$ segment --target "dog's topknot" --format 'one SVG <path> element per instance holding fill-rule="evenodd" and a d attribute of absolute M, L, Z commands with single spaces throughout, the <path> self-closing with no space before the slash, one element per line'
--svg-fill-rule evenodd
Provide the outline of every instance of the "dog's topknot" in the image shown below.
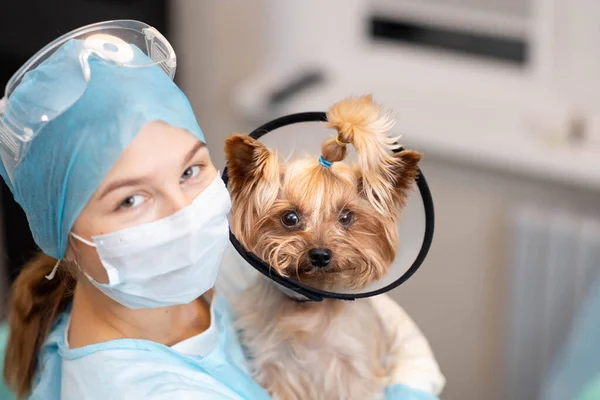
<path fill-rule="evenodd" d="M 374 102 L 371 95 L 361 97 L 345 99 L 331 107 L 327 114 L 327 127 L 337 130 L 337 137 L 325 141 L 322 146 L 322 154 L 325 159 L 331 162 L 342 161 L 346 156 L 346 144 L 351 144 L 356 148 L 357 152 L 382 149 L 387 152 L 393 146 L 395 139 L 390 142 L 388 134 L 395 123 L 395 119 L 388 113 L 383 112 L 380 106 Z"/>
<path fill-rule="evenodd" d="M 345 99 L 331 107 L 327 114 L 327 126 L 337 131 L 337 136 L 324 142 L 321 149 L 323 158 L 332 163 L 341 161 L 345 158 L 347 153 L 346 144 L 351 144 L 355 148 L 358 158 L 359 167 L 363 177 L 362 187 L 366 195 L 375 208 L 385 215 L 395 212 L 390 207 L 393 203 L 392 198 L 394 191 L 394 174 L 398 172 L 395 168 L 398 162 L 390 153 L 399 146 L 397 137 L 390 137 L 389 133 L 395 124 L 395 119 L 390 113 L 383 111 L 381 107 L 375 103 L 371 95 L 361 97 Z"/>

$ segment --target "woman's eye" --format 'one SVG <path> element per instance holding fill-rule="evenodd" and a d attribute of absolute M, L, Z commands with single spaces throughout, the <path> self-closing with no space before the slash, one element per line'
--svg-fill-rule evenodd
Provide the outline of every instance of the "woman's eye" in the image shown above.
<path fill-rule="evenodd" d="M 344 210 L 339 214 L 338 221 L 339 223 L 345 227 L 349 227 L 354 221 L 354 215 L 351 211 L 345 210 Z"/>
<path fill-rule="evenodd" d="M 180 178 L 180 182 L 184 182 L 197 176 L 200 172 L 200 166 L 195 165 L 197 166 L 192 166 L 186 169 Z"/>
<path fill-rule="evenodd" d="M 297 226 L 300 222 L 300 219 L 295 211 L 289 211 L 284 213 L 281 217 L 281 223 L 287 227 L 293 227 Z"/>
<path fill-rule="evenodd" d="M 134 195 L 128 197 L 122 201 L 119 207 L 121 209 L 129 209 L 134 208 L 140 205 L 144 202 L 145 198 L 144 196 L 140 195 Z"/>

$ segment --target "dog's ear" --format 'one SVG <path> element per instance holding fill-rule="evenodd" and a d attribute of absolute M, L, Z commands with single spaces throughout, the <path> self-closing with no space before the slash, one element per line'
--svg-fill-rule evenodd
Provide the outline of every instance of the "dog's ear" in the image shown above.
<path fill-rule="evenodd" d="M 404 150 L 397 153 L 394 153 L 392 157 L 394 164 L 392 168 L 393 176 L 391 177 L 394 191 L 394 201 L 397 206 L 403 207 L 410 192 L 413 188 L 414 184 L 419 172 L 419 163 L 422 158 L 422 154 L 416 151 L 410 150 Z"/>
<path fill-rule="evenodd" d="M 421 154 L 414 151 L 406 150 L 391 154 L 399 145 L 399 138 L 390 136 L 396 118 L 388 111 L 384 111 L 380 106 L 376 104 L 371 95 L 361 97 L 345 99 L 331 107 L 327 114 L 328 126 L 337 130 L 337 137 L 326 141 L 322 147 L 322 154 L 329 161 L 335 162 L 344 159 L 346 153 L 345 144 L 350 144 L 355 148 L 358 158 L 358 186 L 361 194 L 383 215 L 394 215 L 399 207 L 403 206 L 418 173 L 418 164 L 421 158 Z"/>
<path fill-rule="evenodd" d="M 359 193 L 366 198 L 373 206 L 379 210 L 384 210 L 386 213 L 404 207 L 407 199 L 414 185 L 419 172 L 419 163 L 422 157 L 421 153 L 410 150 L 404 150 L 387 157 L 385 161 L 385 167 L 375 171 L 371 170 L 365 171 L 360 168 L 356 168 Z"/>
<path fill-rule="evenodd" d="M 260 181 L 267 183 L 274 181 L 279 181 L 278 163 L 276 155 L 260 142 L 246 135 L 235 134 L 226 139 L 225 144 L 225 152 L 228 165 L 228 173 L 230 184 L 232 194 L 237 195 L 243 192 L 247 192 L 246 188 L 251 189 Z"/>

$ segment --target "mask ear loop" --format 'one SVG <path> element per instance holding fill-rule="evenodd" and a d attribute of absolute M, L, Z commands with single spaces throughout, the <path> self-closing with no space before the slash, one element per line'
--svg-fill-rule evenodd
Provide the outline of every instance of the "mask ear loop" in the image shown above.
<path fill-rule="evenodd" d="M 53 280 L 56 274 L 61 262 L 61 260 L 57 260 L 57 261 L 52 270 L 50 274 L 46 275 L 45 278 L 50 281 Z M 76 259 L 74 262 L 81 272 L 85 274 L 85 273 L 81 268 L 77 262 Z"/>
<path fill-rule="evenodd" d="M 57 260 L 57 261 L 52 270 L 49 274 L 44 277 L 49 281 L 53 280 L 57 272 L 59 266 L 61 262 L 61 260 Z M 72 236 L 84 243 L 93 247 L 97 247 L 94 243 L 87 240 L 74 233 L 71 233 Z M 75 259 L 75 263 L 82 273 L 83 271 L 84 275 L 85 273 L 81 268 Z"/>
<path fill-rule="evenodd" d="M 52 270 L 50 274 L 46 275 L 45 278 L 50 281 L 53 280 L 57 272 L 59 266 L 61 262 L 61 260 L 57 260 L 57 261 Z"/>
<path fill-rule="evenodd" d="M 78 235 L 72 232 L 69 234 L 72 236 L 83 243 L 89 245 L 87 246 L 96 247 L 96 244 L 86 239 L 85 239 Z"/>

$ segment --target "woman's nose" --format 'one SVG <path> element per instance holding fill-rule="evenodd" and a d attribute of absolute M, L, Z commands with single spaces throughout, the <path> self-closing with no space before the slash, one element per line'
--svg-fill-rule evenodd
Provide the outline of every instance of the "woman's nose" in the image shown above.
<path fill-rule="evenodd" d="M 173 189 L 169 191 L 169 193 L 164 196 L 164 205 L 161 214 L 160 218 L 166 217 L 188 206 L 192 203 L 193 199 L 186 193 L 178 187 L 177 189 Z"/>

